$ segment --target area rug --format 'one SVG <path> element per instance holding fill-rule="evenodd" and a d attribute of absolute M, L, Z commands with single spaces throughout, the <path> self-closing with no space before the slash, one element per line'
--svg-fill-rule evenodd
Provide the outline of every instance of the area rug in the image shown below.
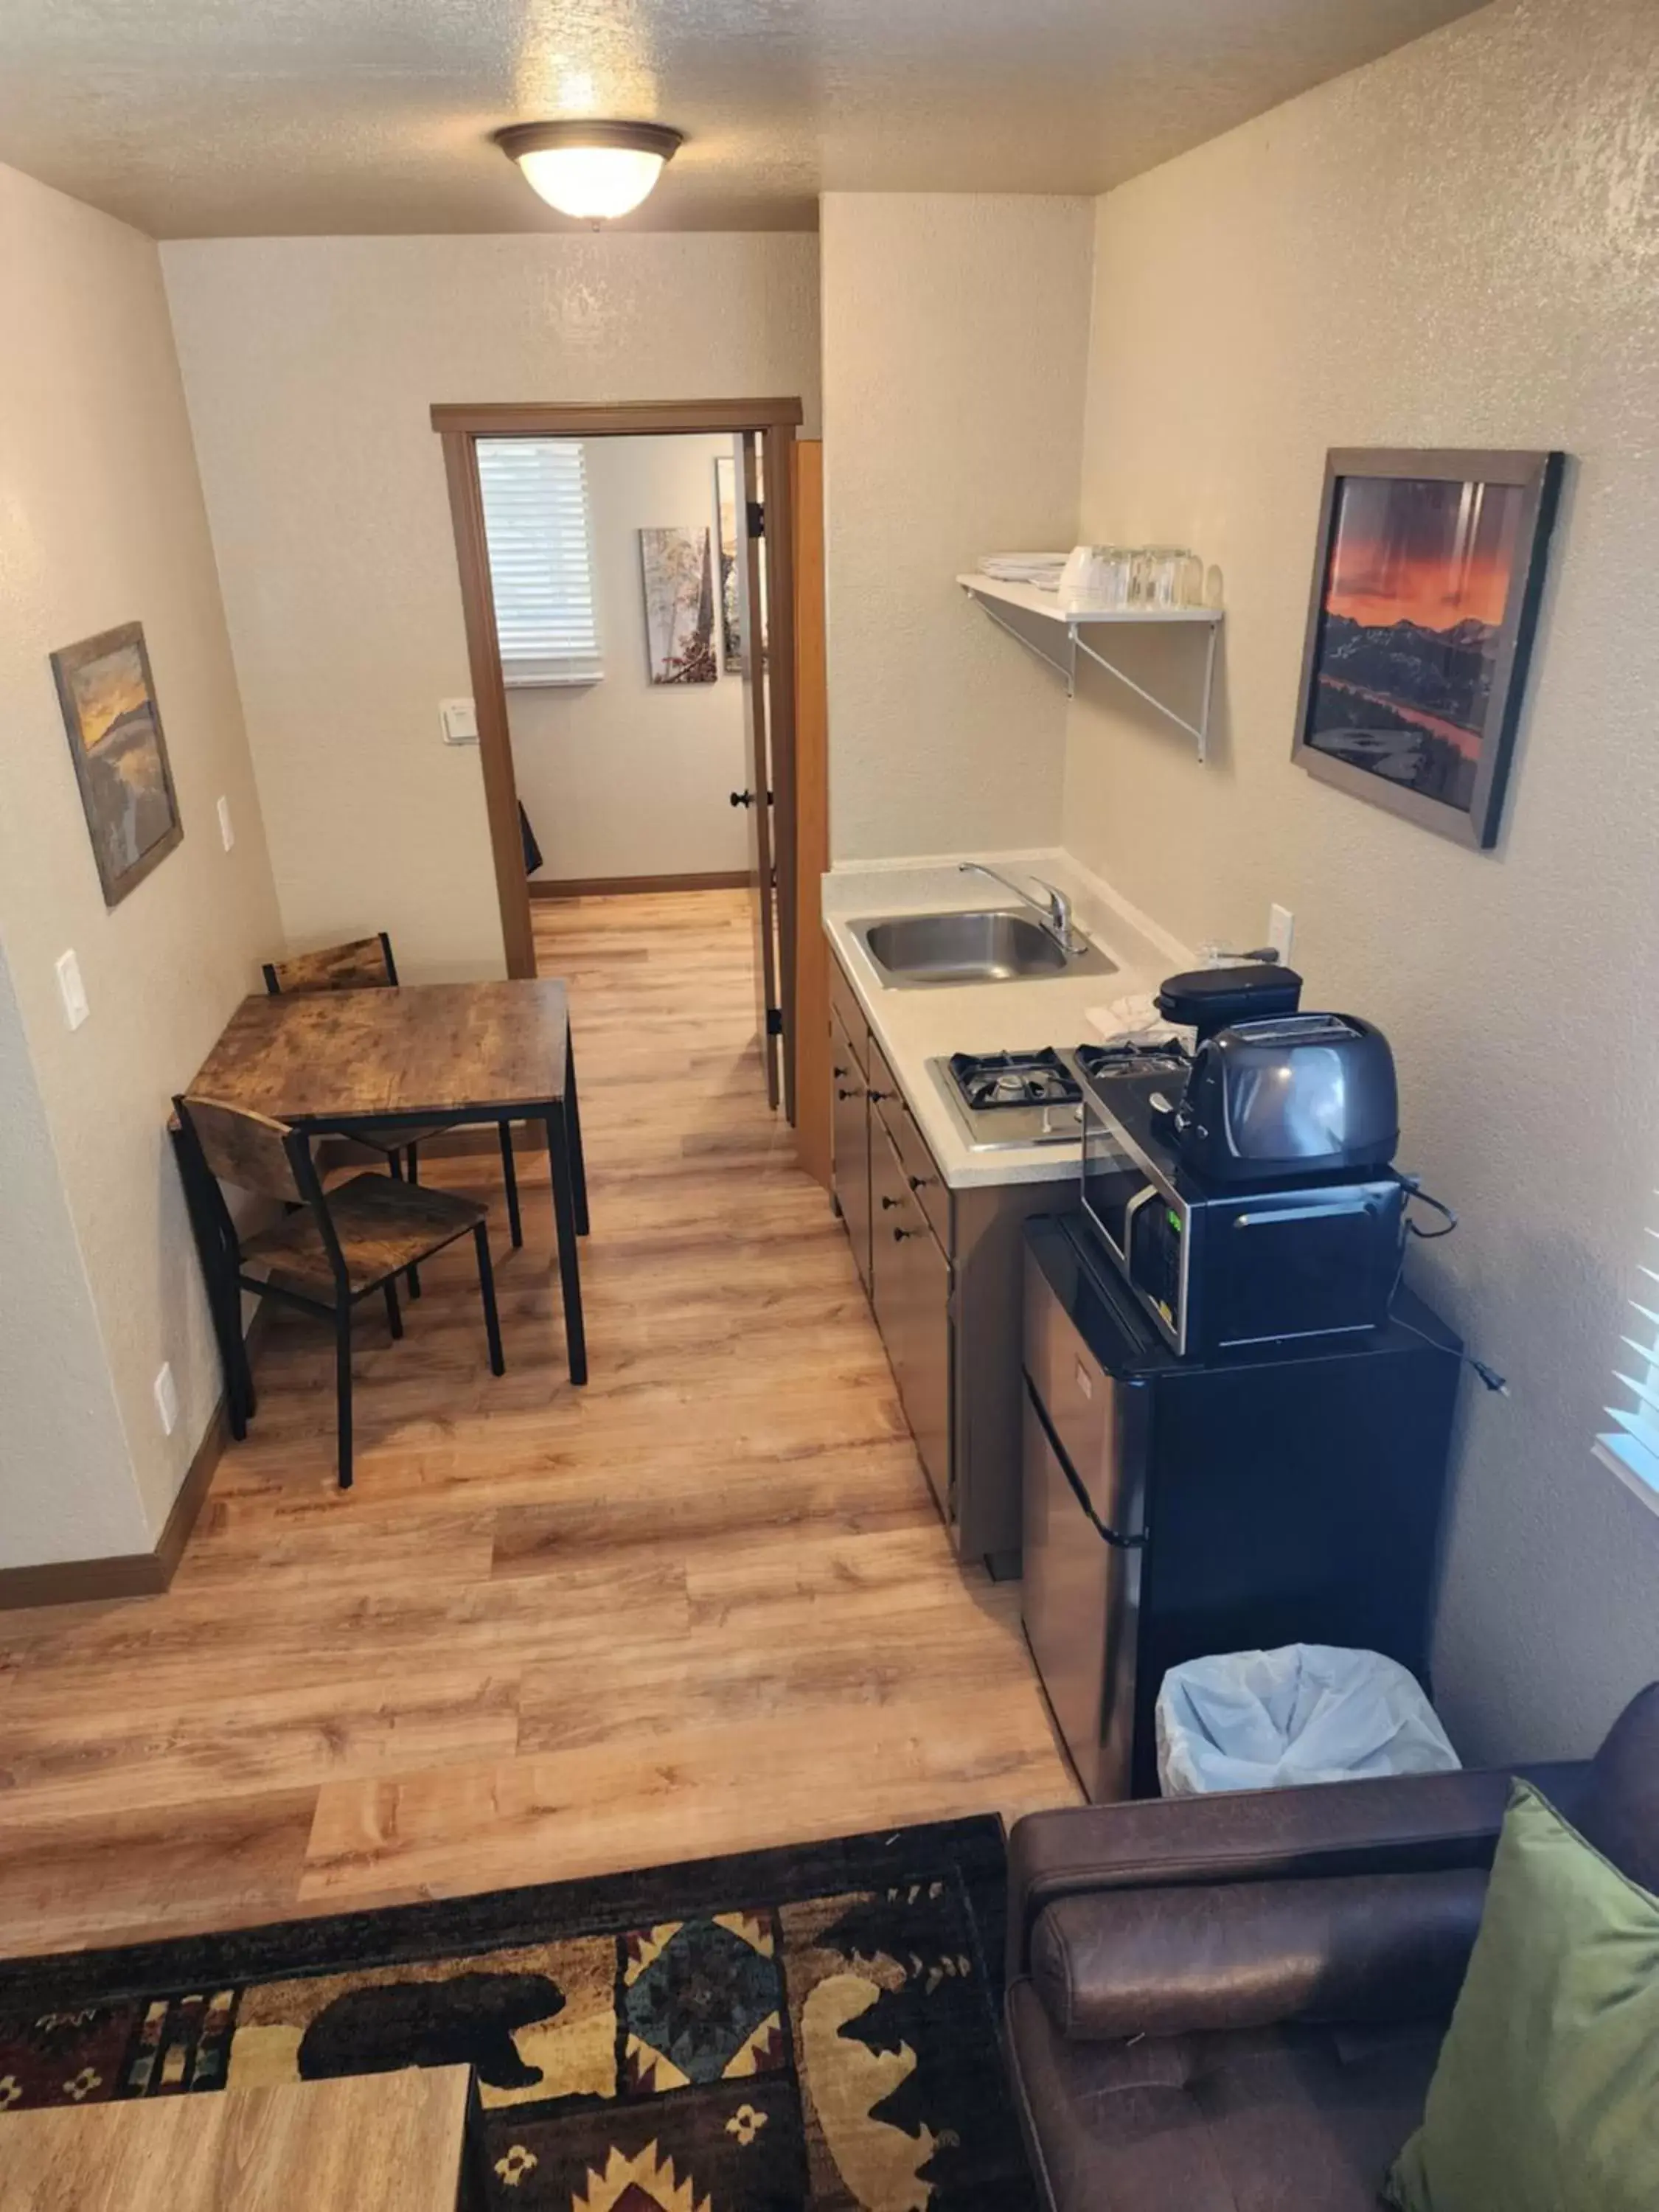
<path fill-rule="evenodd" d="M 334 1916 L 203 1938 L 0 1964 L 0 2109 L 180 2094 L 462 2063 L 475 2069 L 470 2183 L 489 2206 L 562 2212 L 1032 2212 L 1035 2201 L 1004 2079 L 998 2035 L 1005 1871 L 1000 1824 L 983 1818 L 382 1911 Z"/>

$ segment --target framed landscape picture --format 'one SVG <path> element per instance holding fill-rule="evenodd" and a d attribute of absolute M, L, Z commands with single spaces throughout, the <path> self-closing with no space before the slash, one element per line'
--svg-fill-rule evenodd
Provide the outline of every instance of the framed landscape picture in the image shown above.
<path fill-rule="evenodd" d="M 735 461 L 732 455 L 715 458 L 716 513 L 723 665 L 729 673 L 741 669 L 741 643 L 737 556 Z"/>
<path fill-rule="evenodd" d="M 719 680 L 714 641 L 714 611 L 709 530 L 679 527 L 646 527 L 640 530 L 650 681 L 656 685 L 713 683 Z"/>
<path fill-rule="evenodd" d="M 141 624 L 135 622 L 53 653 L 51 659 L 105 902 L 112 908 L 133 890 L 182 839 L 183 831 Z"/>
<path fill-rule="evenodd" d="M 1485 850 L 1496 842 L 1564 464 L 1560 453 L 1350 450 L 1328 454 L 1293 757 L 1314 776 L 1459 842 Z"/>

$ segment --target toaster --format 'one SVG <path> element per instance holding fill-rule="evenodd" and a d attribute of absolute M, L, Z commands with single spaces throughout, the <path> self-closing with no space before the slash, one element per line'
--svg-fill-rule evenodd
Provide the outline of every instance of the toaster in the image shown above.
<path fill-rule="evenodd" d="M 1333 1013 L 1294 1013 L 1236 1022 L 1199 1043 L 1181 1100 L 1170 1116 L 1168 1135 L 1183 1164 L 1210 1182 L 1236 1185 L 1310 1176 L 1363 1177 L 1390 1164 L 1399 1141 L 1398 1095 L 1392 1052 L 1382 1032 L 1357 1016 Z"/>

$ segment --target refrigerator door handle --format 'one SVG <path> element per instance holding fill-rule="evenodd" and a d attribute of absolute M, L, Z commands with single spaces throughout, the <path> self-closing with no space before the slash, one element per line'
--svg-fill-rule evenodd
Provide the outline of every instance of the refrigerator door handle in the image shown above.
<path fill-rule="evenodd" d="M 1148 1532 L 1126 1533 L 1115 1529 L 1099 1518 L 1069 1460 L 1029 1375 L 1022 1375 L 1025 1393 L 1076 1503 L 1101 1538 L 1114 1547 L 1126 1550 L 1144 1547 L 1148 1540 Z"/>

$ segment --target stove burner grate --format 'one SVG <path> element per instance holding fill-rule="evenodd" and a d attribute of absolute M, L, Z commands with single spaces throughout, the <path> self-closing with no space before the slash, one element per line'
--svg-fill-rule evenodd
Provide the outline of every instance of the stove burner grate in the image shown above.
<path fill-rule="evenodd" d="M 949 1064 L 955 1081 L 969 1109 L 977 1112 L 1036 1106 L 1075 1104 L 1081 1097 L 1080 1087 L 1055 1050 L 1045 1048 L 1033 1051 L 951 1055 Z"/>
<path fill-rule="evenodd" d="M 1185 1073 L 1190 1066 L 1189 1055 L 1177 1042 L 1161 1044 L 1083 1046 L 1075 1050 L 1079 1065 L 1091 1080 Z"/>

